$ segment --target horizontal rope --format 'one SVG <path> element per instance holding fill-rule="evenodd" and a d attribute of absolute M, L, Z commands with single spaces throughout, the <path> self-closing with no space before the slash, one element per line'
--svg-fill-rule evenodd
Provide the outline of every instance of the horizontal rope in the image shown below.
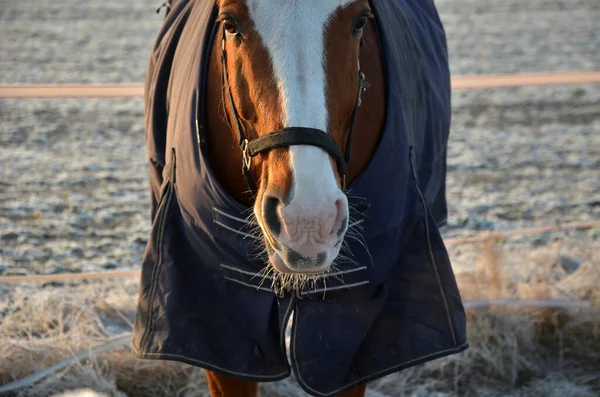
<path fill-rule="evenodd" d="M 543 233 L 577 229 L 585 229 L 600 228 L 600 222 L 578 222 L 576 223 L 569 223 L 562 225 L 557 225 L 520 229 L 503 232 L 495 232 L 491 231 L 486 233 L 470 237 L 460 238 L 454 238 L 444 239 L 444 243 L 448 246 L 452 245 L 469 244 L 482 242 L 496 238 L 502 238 L 518 236 L 531 235 Z"/>
<path fill-rule="evenodd" d="M 470 89 L 501 88 L 531 86 L 560 85 L 585 84 L 595 84 L 600 83 L 600 71 L 586 71 L 582 72 L 568 72 L 546 73 L 517 74 L 495 75 L 481 75 L 456 77 L 452 78 L 452 89 Z"/>
<path fill-rule="evenodd" d="M 0 99 L 17 98 L 134 98 L 144 97 L 144 84 L 18 84 L 13 85 L 0 85 Z M 587 84 L 593 84 L 600 83 L 600 71 L 582 71 L 580 72 L 568 72 L 492 75 L 456 76 L 451 79 L 452 88 L 457 90 L 468 89 L 501 88 L 531 86 L 558 85 Z"/>
<path fill-rule="evenodd" d="M 55 99 L 66 98 L 139 98 L 144 96 L 144 84 L 48 84 L 46 85 L 40 84 L 38 85 L 0 85 L 0 98 L 3 99 L 51 98 Z"/>
<path fill-rule="evenodd" d="M 0 393 L 12 391 L 28 386 L 30 386 L 44 378 L 53 374 L 68 366 L 90 357 L 97 356 L 103 353 L 117 349 L 125 346 L 130 347 L 132 342 L 132 333 L 128 332 L 123 334 L 89 350 L 80 353 L 72 357 L 67 358 L 45 369 L 39 371 L 24 378 L 0 387 Z M 466 310 L 496 306 L 511 306 L 535 308 L 579 309 L 585 309 L 590 307 L 587 303 L 575 301 L 553 300 L 520 300 L 500 299 L 498 300 L 487 300 L 465 301 L 464 306 Z"/>
<path fill-rule="evenodd" d="M 133 270 L 131 271 L 98 272 L 82 273 L 69 273 L 41 275 L 19 276 L 4 276 L 0 277 L 0 284 L 16 283 L 39 282 L 68 281 L 73 281 L 114 278 L 125 277 L 140 277 L 140 270 Z"/>
<path fill-rule="evenodd" d="M 575 309 L 587 309 L 591 307 L 587 302 L 559 300 L 529 300 L 507 299 L 498 299 L 496 300 L 483 300 L 463 301 L 464 308 L 468 310 L 472 309 L 483 308 L 494 306 L 510 306 L 536 308 L 552 308 Z"/>
<path fill-rule="evenodd" d="M 16 390 L 33 384 L 48 376 L 52 375 L 64 368 L 68 366 L 76 363 L 84 359 L 102 354 L 102 353 L 115 350 L 123 346 L 131 346 L 132 340 L 132 332 L 127 332 L 118 337 L 112 338 L 106 342 L 89 350 L 80 353 L 72 357 L 66 358 L 55 364 L 45 369 L 39 371 L 24 378 L 0 387 L 0 393 L 4 393 Z"/>

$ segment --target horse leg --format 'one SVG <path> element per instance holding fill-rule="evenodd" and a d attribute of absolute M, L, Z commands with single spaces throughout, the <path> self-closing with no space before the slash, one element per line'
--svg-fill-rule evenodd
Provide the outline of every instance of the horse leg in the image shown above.
<path fill-rule="evenodd" d="M 258 383 L 250 381 L 240 380 L 206 370 L 209 387 L 212 397 L 258 397 Z M 367 385 L 363 385 L 337 396 L 340 397 L 364 397 Z"/>
<path fill-rule="evenodd" d="M 233 378 L 210 371 L 206 370 L 209 388 L 212 397 L 257 397 L 258 393 L 258 383 L 250 381 L 241 380 Z"/>
<path fill-rule="evenodd" d="M 342 394 L 338 396 L 340 397 L 364 397 L 366 390 L 367 385 L 363 385 L 356 388 Z"/>

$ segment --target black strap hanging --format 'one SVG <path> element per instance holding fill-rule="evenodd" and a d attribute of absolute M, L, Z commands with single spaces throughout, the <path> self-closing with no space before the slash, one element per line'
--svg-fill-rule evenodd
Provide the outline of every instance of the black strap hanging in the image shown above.
<path fill-rule="evenodd" d="M 226 41 L 225 30 L 223 29 L 221 58 L 222 70 L 222 79 L 223 91 L 222 89 L 223 101 L 227 122 L 230 128 L 236 135 L 238 142 L 242 149 L 243 159 L 242 171 L 250 191 L 255 191 L 257 188 L 256 184 L 250 172 L 250 158 L 247 154 L 248 139 L 245 135 L 240 122 L 238 113 L 234 103 L 232 94 L 230 88 L 226 64 L 227 59 L 226 56 L 225 45 Z M 230 119 L 225 103 L 227 103 L 231 110 L 232 116 Z"/>
<path fill-rule="evenodd" d="M 351 145 L 356 119 L 358 112 L 358 108 L 360 107 L 362 100 L 362 94 L 367 88 L 367 84 L 364 79 L 365 77 L 363 73 L 359 69 L 359 85 L 357 97 L 351 116 L 350 121 L 349 131 L 346 142 L 344 156 L 345 164 L 349 164 L 350 160 L 351 150 Z"/>

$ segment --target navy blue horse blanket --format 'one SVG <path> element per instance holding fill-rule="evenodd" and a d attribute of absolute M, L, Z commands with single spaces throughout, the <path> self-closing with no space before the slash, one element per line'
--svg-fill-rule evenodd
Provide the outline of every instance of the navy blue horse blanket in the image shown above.
<path fill-rule="evenodd" d="M 150 171 L 152 207 L 152 228 L 143 260 L 138 309 L 134 331 L 133 352 L 138 358 L 176 360 L 238 378 L 263 382 L 280 380 L 294 374 L 301 387 L 312 396 L 333 396 L 383 376 L 434 359 L 467 349 L 465 312 L 439 228 L 445 221 L 447 213 L 445 191 L 447 142 L 450 128 L 450 81 L 445 33 L 432 0 L 371 0 L 384 60 L 388 97 L 387 119 L 378 149 L 367 169 L 349 187 L 355 222 L 362 224 L 362 240 L 347 238 L 355 262 L 340 264 L 336 272 L 303 288 L 282 293 L 259 273 L 266 264 L 255 255 L 259 242 L 251 233 L 246 219 L 250 210 L 226 194 L 210 169 L 205 145 L 204 99 L 206 70 L 215 33 L 216 8 L 213 0 L 178 0 L 172 4 L 153 48 L 147 74 L 145 100 L 146 132 Z M 285 329 L 293 311 L 289 362 L 286 354 Z"/>

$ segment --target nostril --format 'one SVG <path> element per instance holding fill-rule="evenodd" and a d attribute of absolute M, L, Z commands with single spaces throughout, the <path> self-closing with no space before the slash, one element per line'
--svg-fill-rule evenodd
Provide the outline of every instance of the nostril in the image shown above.
<path fill-rule="evenodd" d="M 348 217 L 345 217 L 342 222 L 336 234 L 337 238 L 341 238 L 347 229 L 348 223 Z"/>
<path fill-rule="evenodd" d="M 332 232 L 336 233 L 337 238 L 341 238 L 347 229 L 348 225 L 348 219 L 346 207 L 346 201 L 341 199 L 337 199 L 335 203 L 337 213 Z"/>
<path fill-rule="evenodd" d="M 317 255 L 316 266 L 319 267 L 323 266 L 324 263 L 327 258 L 327 253 L 323 252 L 322 252 Z"/>
<path fill-rule="evenodd" d="M 275 197 L 270 196 L 264 198 L 263 205 L 263 217 L 266 225 L 270 232 L 275 236 L 279 235 L 281 231 L 281 221 L 279 217 L 277 209 L 282 203 L 279 199 Z"/>

